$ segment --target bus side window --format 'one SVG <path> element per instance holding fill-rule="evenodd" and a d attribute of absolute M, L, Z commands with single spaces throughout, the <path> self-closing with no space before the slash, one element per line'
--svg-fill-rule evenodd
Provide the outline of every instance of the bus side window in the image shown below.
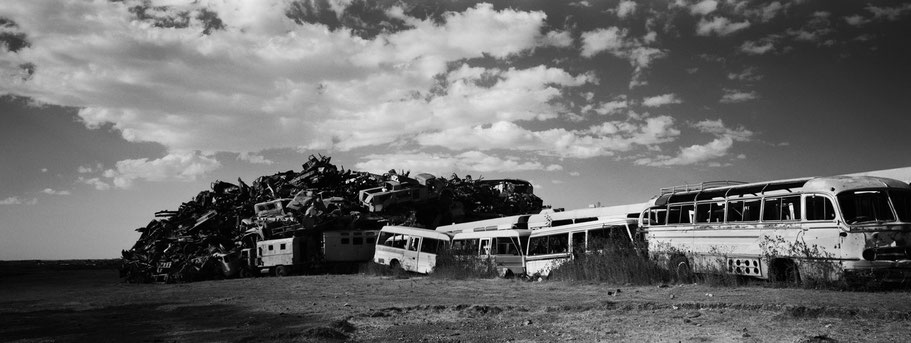
<path fill-rule="evenodd" d="M 424 242 L 420 247 L 420 252 L 436 254 L 440 249 L 441 244 L 442 246 L 443 241 L 435 239 L 428 238 L 424 238 Z"/>
<path fill-rule="evenodd" d="M 835 217 L 834 208 L 830 200 L 825 197 L 817 195 L 810 195 L 806 197 L 806 202 L 807 220 L 833 220 Z"/>
<path fill-rule="evenodd" d="M 547 252 L 550 254 L 560 253 L 564 253 L 568 252 L 568 234 L 558 234 L 556 235 L 552 235 L 548 237 L 548 241 Z"/>

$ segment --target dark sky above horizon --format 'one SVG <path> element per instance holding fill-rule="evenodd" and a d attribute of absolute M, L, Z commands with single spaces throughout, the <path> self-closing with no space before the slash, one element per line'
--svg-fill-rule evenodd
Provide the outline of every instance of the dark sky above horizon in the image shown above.
<path fill-rule="evenodd" d="M 569 208 L 636 203 L 648 200 L 661 187 L 712 180 L 756 181 L 908 167 L 911 123 L 911 4 L 901 1 L 750 1 L 746 0 L 664 1 L 262 1 L 206 0 L 44 1 L 10 0 L 0 6 L 0 214 L 0 259 L 110 258 L 131 247 L 156 210 L 175 209 L 217 180 L 237 181 L 299 168 L 310 154 L 325 154 L 345 168 L 381 173 L 390 169 L 487 178 L 520 178 L 530 180 L 547 205 Z"/>

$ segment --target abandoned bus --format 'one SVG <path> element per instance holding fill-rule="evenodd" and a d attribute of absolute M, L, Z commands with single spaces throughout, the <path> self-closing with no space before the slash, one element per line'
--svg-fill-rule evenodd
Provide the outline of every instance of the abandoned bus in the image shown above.
<path fill-rule="evenodd" d="M 668 262 L 669 267 L 685 280 L 691 273 L 721 273 L 795 282 L 801 279 L 824 280 L 843 280 L 877 278 L 884 281 L 901 281 L 911 275 L 911 185 L 892 179 L 860 176 L 805 178 L 744 184 L 705 184 L 663 189 L 650 208 L 642 212 L 641 219 L 652 258 Z"/>
<path fill-rule="evenodd" d="M 579 254 L 599 250 L 611 244 L 619 244 L 628 245 L 636 239 L 637 219 L 622 216 L 618 217 L 599 217 L 589 221 L 582 221 L 577 223 L 541 228 L 532 231 L 529 238 L 526 256 L 526 275 L 538 275 L 544 277 L 548 276 L 552 270 Z"/>
<path fill-rule="evenodd" d="M 485 260 L 489 258 L 494 264 L 500 277 L 509 277 L 525 274 L 525 262 L 524 249 L 527 245 L 531 230 L 508 229 L 500 229 L 472 231 L 456 233 L 453 237 L 452 244 L 453 254 L 465 256 L 475 256 Z"/>
<path fill-rule="evenodd" d="M 435 267 L 437 254 L 444 249 L 448 249 L 451 240 L 450 236 L 444 233 L 426 229 L 402 226 L 386 226 L 381 229 L 377 241 L 373 261 L 379 264 L 414 272 L 426 274 L 431 272 Z"/>

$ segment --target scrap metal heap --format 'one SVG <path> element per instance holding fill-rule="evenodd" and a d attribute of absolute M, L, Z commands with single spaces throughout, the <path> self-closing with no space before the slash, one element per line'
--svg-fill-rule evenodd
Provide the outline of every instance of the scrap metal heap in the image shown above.
<path fill-rule="evenodd" d="M 148 225 L 137 229 L 141 236 L 131 249 L 122 251 L 121 276 L 130 282 L 148 282 L 157 281 L 180 282 L 203 280 L 238 275 L 229 262 L 237 258 L 239 251 L 253 241 L 335 230 L 374 230 L 386 225 L 407 225 L 431 228 L 441 225 L 519 214 L 538 213 L 542 208 L 542 200 L 533 194 L 532 184 L 522 180 L 473 180 L 470 175 L 460 179 L 455 173 L 448 180 L 428 174 L 419 174 L 412 178 L 408 173 L 391 170 L 384 175 L 341 169 L 330 163 L 331 157 L 311 155 L 300 172 L 290 171 L 259 177 L 250 186 L 239 179 L 237 184 L 220 181 L 213 182 L 210 190 L 203 191 L 174 211 L 159 211 Z"/>

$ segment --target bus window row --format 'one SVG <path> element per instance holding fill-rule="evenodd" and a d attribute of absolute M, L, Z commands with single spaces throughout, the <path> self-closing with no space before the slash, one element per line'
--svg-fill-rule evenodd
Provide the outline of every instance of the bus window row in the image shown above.
<path fill-rule="evenodd" d="M 666 225 L 681 224 L 755 222 L 801 221 L 801 195 L 731 200 L 718 199 L 706 202 L 675 204 L 649 210 L 648 222 L 652 225 Z M 806 195 L 804 199 L 805 215 L 807 221 L 832 220 L 836 218 L 835 209 L 832 202 L 829 198 L 819 195 Z"/>

